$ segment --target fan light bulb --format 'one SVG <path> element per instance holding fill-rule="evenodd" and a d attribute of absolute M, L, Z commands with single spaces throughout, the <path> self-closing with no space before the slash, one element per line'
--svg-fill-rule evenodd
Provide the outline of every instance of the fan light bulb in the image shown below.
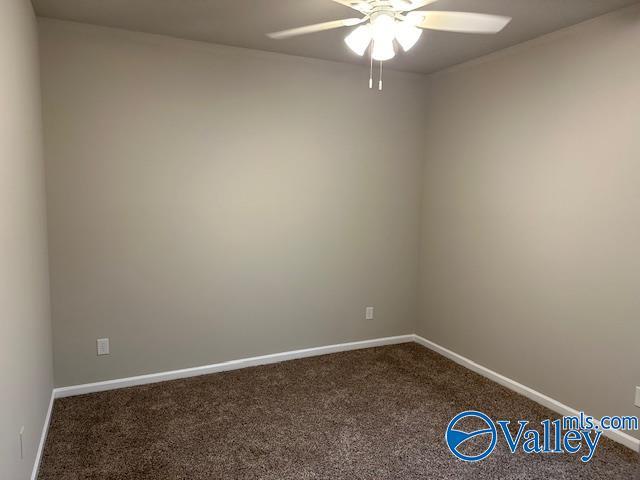
<path fill-rule="evenodd" d="M 372 56 L 375 61 L 387 61 L 395 56 L 393 41 L 396 33 L 395 20 L 391 15 L 385 14 L 380 14 L 373 18 L 371 24 L 373 43 L 373 47 Z"/>
<path fill-rule="evenodd" d="M 372 37 L 371 27 L 368 23 L 367 25 L 362 25 L 355 29 L 345 38 L 345 42 L 350 49 L 355 53 L 360 56 L 364 54 L 371 41 Z"/>
<path fill-rule="evenodd" d="M 398 42 L 401 46 L 405 52 L 410 50 L 417 42 L 422 34 L 422 30 L 416 27 L 408 22 L 399 22 L 396 27 L 395 37 Z"/>
<path fill-rule="evenodd" d="M 372 55 L 373 59 L 377 61 L 384 61 L 392 59 L 395 55 L 393 40 L 383 41 L 374 40 Z"/>

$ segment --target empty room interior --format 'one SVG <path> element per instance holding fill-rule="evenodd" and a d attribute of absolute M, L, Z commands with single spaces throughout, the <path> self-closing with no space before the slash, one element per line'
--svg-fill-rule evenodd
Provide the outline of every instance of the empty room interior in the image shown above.
<path fill-rule="evenodd" d="M 622 0 L 5 0 L 0 3 L 0 474 L 1 480 L 263 480 L 640 479 L 640 2 Z"/>

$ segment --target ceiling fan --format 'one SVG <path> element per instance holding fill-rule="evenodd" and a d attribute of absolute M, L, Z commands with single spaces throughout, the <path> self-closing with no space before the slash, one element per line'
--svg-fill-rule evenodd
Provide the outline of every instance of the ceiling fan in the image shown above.
<path fill-rule="evenodd" d="M 392 59 L 396 55 L 394 40 L 406 51 L 412 48 L 420 38 L 423 29 L 428 29 L 455 32 L 489 34 L 498 33 L 511 21 L 511 17 L 465 12 L 433 11 L 419 11 L 418 9 L 436 2 L 438 0 L 331 0 L 360 12 L 364 16 L 326 22 L 281 31 L 267 34 L 270 38 L 281 39 L 344 27 L 358 26 L 344 39 L 347 46 L 356 54 L 362 56 L 371 44 L 371 63 L 375 60 L 381 62 Z M 370 88 L 372 88 L 372 76 L 370 76 Z M 380 81 L 379 90 L 383 86 Z"/>

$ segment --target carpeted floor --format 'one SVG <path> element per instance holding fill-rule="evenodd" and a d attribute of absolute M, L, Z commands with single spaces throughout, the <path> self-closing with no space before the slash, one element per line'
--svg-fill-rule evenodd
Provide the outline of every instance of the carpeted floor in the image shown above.
<path fill-rule="evenodd" d="M 552 412 L 414 343 L 334 354 L 218 374 L 56 400 L 41 468 L 39 480 L 153 479 L 158 480 L 285 480 L 324 479 L 328 480 L 497 479 L 640 479 L 638 454 L 604 438 L 591 462 L 584 465 L 575 454 L 510 454 L 502 438 L 492 456 L 471 465 L 453 457 L 443 439 L 450 418 L 463 410 L 476 409 L 495 419 L 539 421 L 556 417 Z"/>

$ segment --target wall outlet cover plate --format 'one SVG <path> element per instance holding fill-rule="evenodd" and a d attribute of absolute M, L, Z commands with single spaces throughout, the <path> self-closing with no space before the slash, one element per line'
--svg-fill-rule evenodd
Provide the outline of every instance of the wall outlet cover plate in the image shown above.
<path fill-rule="evenodd" d="M 110 354 L 109 343 L 109 339 L 107 338 L 101 338 L 96 340 L 97 346 L 97 355 L 108 355 Z"/>

